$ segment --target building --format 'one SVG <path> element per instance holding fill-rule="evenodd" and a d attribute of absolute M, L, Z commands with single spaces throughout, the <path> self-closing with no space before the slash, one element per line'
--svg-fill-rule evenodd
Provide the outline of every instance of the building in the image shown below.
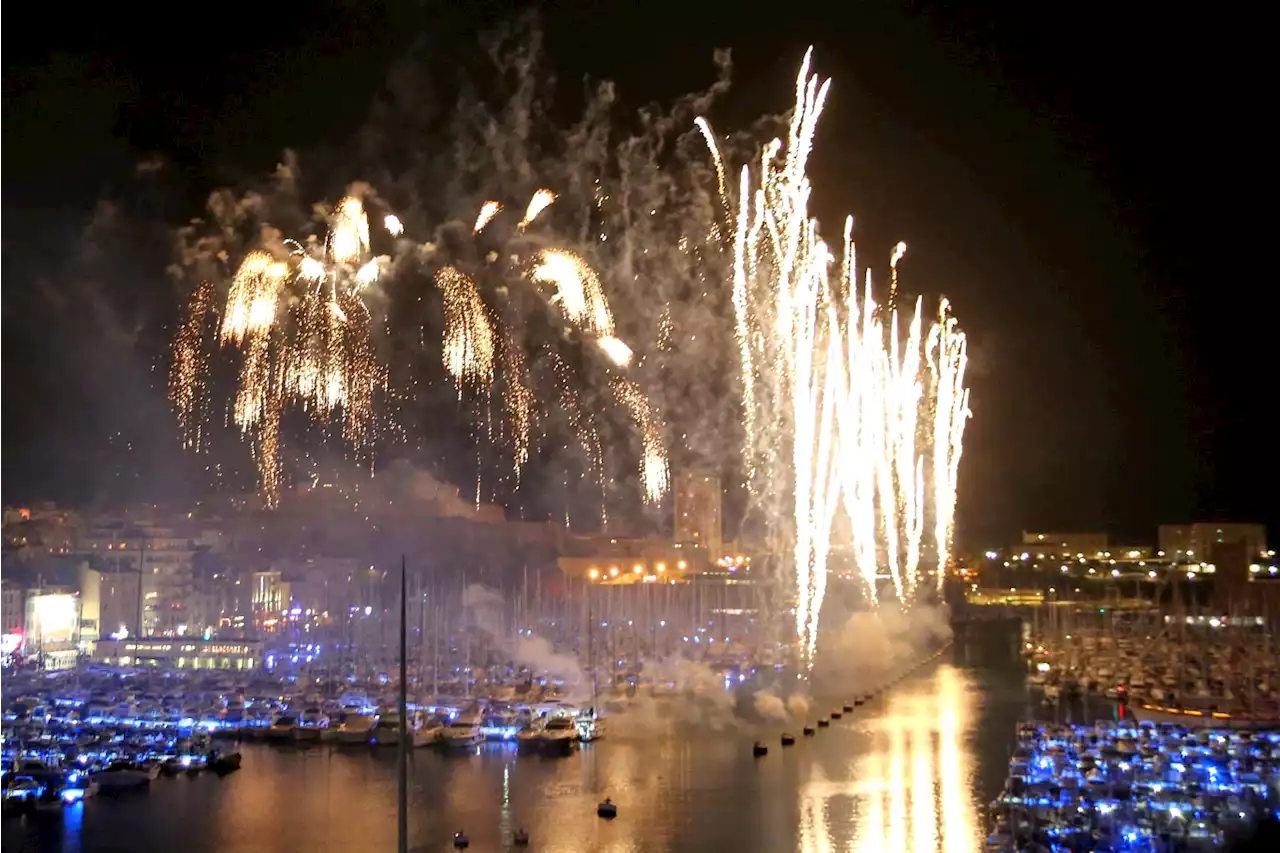
<path fill-rule="evenodd" d="M 74 589 L 58 587 L 44 587 L 33 591 L 26 597 L 22 652 L 24 656 L 38 660 L 41 668 L 47 670 L 73 669 L 79 656 L 80 598 Z"/>
<path fill-rule="evenodd" d="M 722 487 L 720 477 L 712 471 L 696 469 L 682 471 L 677 477 L 674 492 L 675 523 L 674 530 L 674 541 L 685 547 L 699 547 L 714 560 L 718 560 L 723 550 L 722 513 Z"/>
<path fill-rule="evenodd" d="M 159 525 L 148 519 L 114 519 L 92 526 L 77 543 L 76 553 L 101 572 L 104 578 L 102 620 L 110 633 L 119 631 L 121 625 L 131 636 L 178 635 L 186 632 L 191 622 L 188 599 L 194 588 L 192 563 L 196 553 L 207 547 L 197 541 L 198 531 Z"/>
<path fill-rule="evenodd" d="M 5 635 L 22 634 L 24 623 L 24 590 L 19 583 L 6 578 L 0 584 L 3 602 L 2 628 L 0 632 Z"/>
<path fill-rule="evenodd" d="M 1160 525 L 1158 535 L 1159 548 L 1167 554 L 1198 559 L 1211 559 L 1214 546 L 1242 544 L 1248 559 L 1261 554 L 1267 550 L 1266 529 L 1264 525 L 1246 523 L 1195 522 L 1187 524 Z"/>
<path fill-rule="evenodd" d="M 6 666 L 12 661 L 13 656 L 21 651 L 23 640 L 23 628 L 25 620 L 25 593 L 22 585 L 6 577 L 0 583 L 3 600 L 2 632 L 0 630 L 0 658 Z"/>
<path fill-rule="evenodd" d="M 678 583 L 687 580 L 691 574 L 709 568 L 705 558 L 700 549 L 689 549 L 691 553 L 686 554 L 684 546 L 657 539 L 610 538 L 598 541 L 599 537 L 575 537 L 568 548 L 575 553 L 557 558 L 557 564 L 567 578 L 603 585 L 625 585 L 643 583 Z"/>
<path fill-rule="evenodd" d="M 103 663 L 122 666 L 188 669 L 213 669 L 243 671 L 255 669 L 263 663 L 262 644 L 250 641 L 224 641 L 181 638 L 152 638 L 136 639 L 130 638 L 119 640 L 102 640 L 97 645 L 92 658 Z"/>
<path fill-rule="evenodd" d="M 1071 556 L 1100 557 L 1110 549 L 1107 533 L 1091 532 L 1075 532 L 1023 531 L 1021 543 L 1011 547 L 1011 553 L 1026 552 L 1036 556 Z"/>
<path fill-rule="evenodd" d="M 291 584 L 283 579 L 283 574 L 279 571 L 263 571 L 253 573 L 252 588 L 252 619 L 254 626 L 260 630 L 272 632 L 283 629 L 287 620 L 287 616 L 292 604 L 292 595 Z"/>
<path fill-rule="evenodd" d="M 99 639 L 101 616 L 101 574 L 84 563 L 78 568 L 80 605 L 79 632 L 78 641 L 82 649 L 91 649 L 93 644 Z"/>

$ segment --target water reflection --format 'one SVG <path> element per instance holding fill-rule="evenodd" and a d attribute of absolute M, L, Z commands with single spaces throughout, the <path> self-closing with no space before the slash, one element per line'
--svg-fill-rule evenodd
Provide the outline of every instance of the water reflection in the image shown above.
<path fill-rule="evenodd" d="M 831 839 L 844 836 L 846 828 L 833 818 L 839 802 L 853 801 L 853 849 L 861 852 L 896 851 L 958 853 L 978 848 L 981 840 L 973 767 L 971 726 L 976 723 L 976 694 L 965 673 L 944 665 L 929 679 L 905 686 L 887 699 L 882 707 L 857 717 L 864 740 L 861 753 L 850 762 L 845 782 L 831 781 L 817 767 L 800 789 L 800 848 L 807 853 L 825 853 L 833 848 Z"/>

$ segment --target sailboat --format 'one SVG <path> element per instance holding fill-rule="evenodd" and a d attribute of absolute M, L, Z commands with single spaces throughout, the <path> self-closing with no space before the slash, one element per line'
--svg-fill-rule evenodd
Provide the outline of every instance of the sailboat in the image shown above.
<path fill-rule="evenodd" d="M 591 703 L 589 707 L 581 711 L 575 721 L 579 742 L 588 743 L 601 739 L 604 734 L 604 722 L 600 717 L 597 710 L 597 685 L 594 648 L 592 641 L 593 633 L 593 618 L 591 610 L 590 587 L 587 591 L 588 631 L 588 651 L 591 687 Z"/>
<path fill-rule="evenodd" d="M 402 554 L 399 649 L 400 654 L 399 667 L 400 680 L 398 697 L 399 737 L 397 769 L 398 783 L 397 812 L 398 853 L 408 853 L 408 750 L 409 752 L 407 697 L 407 594 L 406 561 Z"/>

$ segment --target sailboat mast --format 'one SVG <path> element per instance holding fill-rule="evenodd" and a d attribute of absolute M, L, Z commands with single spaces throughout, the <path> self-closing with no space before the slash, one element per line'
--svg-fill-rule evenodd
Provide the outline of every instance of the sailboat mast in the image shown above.
<path fill-rule="evenodd" d="M 398 724 L 398 806 L 397 810 L 398 828 L 398 853 L 408 853 L 408 834 L 407 821 L 408 799 L 407 758 L 408 733 L 407 728 L 407 647 L 406 627 L 407 607 L 407 581 L 406 560 L 403 554 L 400 584 L 399 673 L 400 683 L 398 702 L 399 719 Z"/>
<path fill-rule="evenodd" d="M 586 585 L 587 611 L 587 629 L 588 661 L 591 677 L 591 692 L 593 713 L 595 704 L 597 691 L 593 638 L 593 618 L 591 604 L 592 584 L 588 581 Z"/>

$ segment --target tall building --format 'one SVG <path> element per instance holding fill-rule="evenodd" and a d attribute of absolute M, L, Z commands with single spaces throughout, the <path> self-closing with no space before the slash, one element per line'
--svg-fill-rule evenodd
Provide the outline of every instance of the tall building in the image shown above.
<path fill-rule="evenodd" d="M 202 548 L 187 531 L 158 525 L 149 520 L 134 521 L 112 520 L 91 527 L 77 544 L 76 552 L 100 571 L 103 583 L 100 633 L 105 636 L 118 632 L 122 625 L 131 636 L 175 635 L 185 633 L 191 621 L 188 600 L 194 589 L 192 563 L 196 552 Z"/>
<path fill-rule="evenodd" d="M 1158 535 L 1159 549 L 1169 556 L 1187 556 L 1202 560 L 1210 559 L 1216 546 L 1231 545 L 1242 545 L 1247 560 L 1267 551 L 1266 529 L 1264 525 L 1240 523 L 1194 522 L 1188 524 L 1160 525 Z"/>
<path fill-rule="evenodd" d="M 675 541 L 683 546 L 693 545 L 704 549 L 710 560 L 714 562 L 723 556 L 722 507 L 721 478 L 711 470 L 690 469 L 681 472 L 677 477 L 674 493 L 675 519 Z"/>
<path fill-rule="evenodd" d="M 21 584 L 6 577 L 0 585 L 3 597 L 2 633 L 6 635 L 12 634 L 21 635 L 23 631 L 24 621 L 24 604 L 25 592 Z"/>

